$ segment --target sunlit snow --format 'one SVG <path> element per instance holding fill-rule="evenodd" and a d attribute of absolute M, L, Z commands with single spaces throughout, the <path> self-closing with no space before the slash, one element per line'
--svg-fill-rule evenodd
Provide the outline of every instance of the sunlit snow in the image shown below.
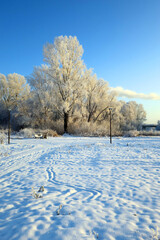
<path fill-rule="evenodd" d="M 82 240 L 80 239 L 119 240 L 158 239 L 160 224 L 160 137 L 130 138 L 114 138 L 111 145 L 108 138 L 90 138 L 63 136 L 65 137 L 42 139 L 11 139 L 11 145 L 0 145 L 0 239 L 5 240 L 11 240 L 15 239 L 26 240 L 30 239 L 37 240 Z"/>

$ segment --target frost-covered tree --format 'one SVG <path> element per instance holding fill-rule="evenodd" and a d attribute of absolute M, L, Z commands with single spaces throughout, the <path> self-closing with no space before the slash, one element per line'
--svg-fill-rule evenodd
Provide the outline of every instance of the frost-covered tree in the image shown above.
<path fill-rule="evenodd" d="M 6 76 L 2 74 L 0 74 L 0 101 L 8 112 L 9 124 L 9 136 L 8 141 L 10 144 L 10 112 L 14 109 L 29 97 L 30 88 L 26 81 L 25 77 L 19 74 L 15 73 L 11 74 L 9 74 Z"/>
<path fill-rule="evenodd" d="M 25 77 L 19 74 L 15 73 L 11 74 L 9 74 L 6 76 L 2 74 L 0 74 L 0 102 L 1 100 L 6 108 L 11 110 L 21 102 L 27 99 L 29 95 L 30 89 L 29 85 L 26 82 Z"/>
<path fill-rule="evenodd" d="M 115 99 L 114 95 L 109 91 L 109 87 L 107 82 L 102 79 L 99 79 L 98 81 L 96 74 L 92 74 L 92 72 L 91 70 L 87 70 L 85 76 L 86 74 L 86 80 L 85 97 L 84 106 L 85 104 L 85 111 L 83 110 L 85 113 L 86 111 L 87 121 L 89 122 L 91 121 L 96 122 L 97 120 L 101 121 L 105 119 L 105 116 L 110 106 L 113 106 Z"/>
<path fill-rule="evenodd" d="M 31 98 L 23 108 L 31 121 L 30 124 L 35 127 L 45 128 L 43 127 L 51 128 L 57 125 L 57 121 L 61 125 L 63 119 L 64 132 L 68 132 L 68 124 L 70 121 L 70 128 L 74 132 L 74 126 L 78 126 L 79 130 L 81 125 L 85 124 L 89 130 L 92 124 L 92 129 L 100 126 L 103 130 L 103 126 L 108 129 L 109 127 L 109 107 L 112 107 L 112 120 L 114 128 L 114 132 L 119 132 L 139 128 L 142 123 L 145 119 L 145 112 L 142 105 L 133 102 L 127 103 L 117 100 L 116 97 L 109 87 L 108 83 L 101 79 L 97 79 L 96 74 L 93 74 L 91 69 L 87 70 L 87 69 L 82 59 L 83 49 L 76 37 L 68 36 L 62 36 L 55 38 L 54 43 L 49 43 L 44 46 L 44 60 L 46 64 L 35 68 L 32 74 L 28 79 L 31 87 Z"/>
<path fill-rule="evenodd" d="M 138 130 L 140 129 L 142 124 L 146 119 L 146 113 L 144 109 L 142 104 L 138 104 L 134 101 L 129 101 L 131 102 L 124 103 L 121 108 L 120 113 L 121 115 L 122 113 L 122 117 L 121 126 L 122 130 L 126 131 L 129 130 L 133 130 L 137 129 Z"/>
<path fill-rule="evenodd" d="M 48 67 L 44 65 L 40 66 L 42 67 L 35 67 L 32 74 L 28 77 L 29 84 L 30 82 L 32 99 L 31 100 L 28 104 L 29 110 L 30 108 L 29 114 L 32 119 L 32 126 L 37 126 L 43 128 L 49 127 L 48 125 L 51 120 L 53 116 L 55 97 L 55 96 L 53 84 L 51 80 L 46 73 L 46 69 L 48 69 Z"/>
<path fill-rule="evenodd" d="M 61 36 L 56 38 L 53 44 L 49 44 L 49 43 L 44 46 L 44 59 L 48 67 L 45 71 L 50 78 L 53 84 L 53 94 L 56 94 L 56 96 L 53 103 L 55 108 L 64 119 L 64 132 L 68 132 L 68 123 L 70 115 L 73 114 L 73 110 L 79 100 L 83 94 L 84 84 L 84 78 L 83 78 L 85 70 L 85 66 L 82 59 L 83 52 L 83 48 L 79 43 L 76 37 L 69 36 L 69 37 L 65 36 Z"/>

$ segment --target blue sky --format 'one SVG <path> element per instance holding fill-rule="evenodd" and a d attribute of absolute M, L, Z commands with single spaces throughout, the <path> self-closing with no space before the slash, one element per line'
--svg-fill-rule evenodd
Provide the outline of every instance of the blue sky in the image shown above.
<path fill-rule="evenodd" d="M 93 68 L 98 77 L 108 81 L 110 86 L 114 88 L 121 87 L 122 89 L 145 94 L 145 98 L 132 95 L 132 98 L 122 98 L 126 101 L 135 99 L 138 103 L 142 103 L 147 113 L 147 121 L 154 123 L 160 120 L 160 100 L 146 99 L 149 93 L 154 93 L 160 96 L 160 0 L 22 0 L 7 0 L 0 3 L 1 10 L 0 19 L 0 73 L 6 74 L 15 72 L 25 76 L 31 73 L 34 66 L 38 66 L 43 63 L 43 45 L 48 42 L 53 42 L 56 36 L 65 35 L 77 36 L 78 40 L 83 47 L 84 51 L 83 59 L 88 68 Z"/>

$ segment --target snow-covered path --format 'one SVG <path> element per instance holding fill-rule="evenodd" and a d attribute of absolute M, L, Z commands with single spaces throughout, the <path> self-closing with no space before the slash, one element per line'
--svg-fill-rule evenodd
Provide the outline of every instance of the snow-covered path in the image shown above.
<path fill-rule="evenodd" d="M 61 138 L 37 139 L 12 139 L 11 145 L 0 145 L 0 239 L 4 240 L 19 239 L 23 240 L 33 239 L 48 240 L 52 239 L 56 240 L 97 239 L 109 240 L 146 239 L 153 239 L 154 233 L 158 226 L 160 230 L 160 138 L 156 137 L 148 138 L 115 138 L 112 145 L 109 144 L 109 138 L 104 138 L 60 137 Z M 41 193 L 37 193 L 40 186 L 44 186 L 45 191 Z M 36 199 L 34 194 L 39 194 L 40 198 Z"/>

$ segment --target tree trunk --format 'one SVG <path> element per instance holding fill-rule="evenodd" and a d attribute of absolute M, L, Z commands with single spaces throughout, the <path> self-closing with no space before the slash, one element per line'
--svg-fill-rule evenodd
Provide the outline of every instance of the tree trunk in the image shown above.
<path fill-rule="evenodd" d="M 69 114 L 68 113 L 64 113 L 64 133 L 68 133 L 68 124 Z"/>
<path fill-rule="evenodd" d="M 8 144 L 10 144 L 10 140 L 11 130 L 11 113 L 9 109 L 8 114 Z"/>

